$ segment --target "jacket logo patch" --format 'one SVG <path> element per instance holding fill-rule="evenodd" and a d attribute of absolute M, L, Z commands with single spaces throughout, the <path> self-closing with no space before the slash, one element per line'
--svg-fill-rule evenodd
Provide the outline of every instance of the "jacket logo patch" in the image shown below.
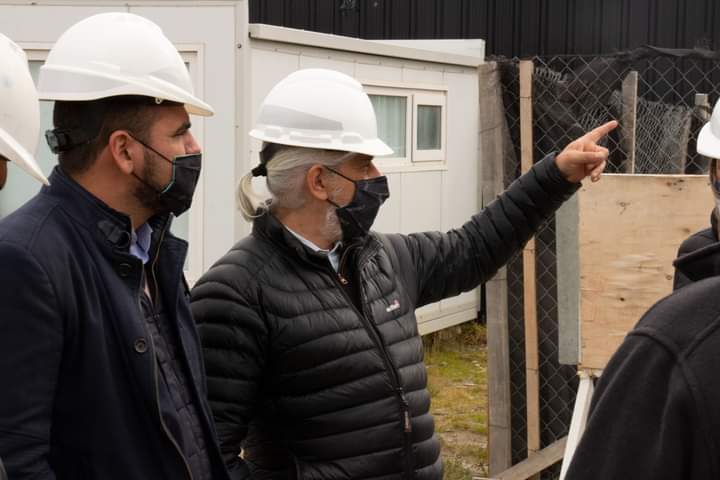
<path fill-rule="evenodd" d="M 386 312 L 392 312 L 400 308 L 400 304 L 398 300 L 396 299 L 386 308 Z"/>

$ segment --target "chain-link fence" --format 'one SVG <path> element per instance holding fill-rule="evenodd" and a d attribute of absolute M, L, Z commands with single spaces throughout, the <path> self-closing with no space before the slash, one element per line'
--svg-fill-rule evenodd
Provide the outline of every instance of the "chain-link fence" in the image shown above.
<path fill-rule="evenodd" d="M 550 153 L 559 150 L 586 131 L 611 119 L 621 120 L 623 125 L 604 140 L 610 154 L 607 173 L 707 173 L 708 160 L 695 152 L 695 144 L 700 127 L 709 119 L 710 108 L 720 97 L 720 54 L 706 51 L 674 51 L 645 47 L 634 51 L 606 56 L 562 56 L 534 58 L 533 92 L 534 160 L 538 161 Z M 544 224 L 536 236 L 537 306 L 539 331 L 541 447 L 545 447 L 566 435 L 569 428 L 577 386 L 575 366 L 560 365 L 558 361 L 558 323 L 555 219 Z M 522 256 L 518 255 L 507 264 L 511 386 L 512 464 L 527 458 L 527 437 Z M 494 59 L 500 63 L 506 119 L 514 148 L 507 152 L 505 160 L 505 186 L 520 174 L 519 60 Z M 542 479 L 559 478 L 559 464 L 543 472 Z M 634 143 L 634 162 L 630 151 Z M 634 104 L 636 114 L 629 116 Z M 636 74 L 636 87 L 631 83 Z"/>

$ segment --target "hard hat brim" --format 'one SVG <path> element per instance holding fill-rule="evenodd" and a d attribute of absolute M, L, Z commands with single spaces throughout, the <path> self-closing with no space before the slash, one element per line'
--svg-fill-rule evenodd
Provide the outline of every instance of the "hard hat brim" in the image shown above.
<path fill-rule="evenodd" d="M 255 128 L 248 133 L 251 137 L 265 142 L 290 146 L 357 153 L 374 157 L 387 156 L 393 153 L 392 149 L 380 139 L 365 140 L 358 143 L 346 143 L 336 138 L 327 138 L 323 140 L 306 140 L 291 138 L 287 135 L 276 136 L 268 135 L 262 128 Z"/>
<path fill-rule="evenodd" d="M 130 95 L 137 95 L 151 97 L 183 104 L 189 114 L 203 116 L 214 116 L 214 108 L 191 93 L 158 78 L 148 79 L 140 79 L 129 76 L 92 72 L 86 69 L 45 64 L 41 67 L 38 85 L 38 95 L 40 100 L 79 101 L 90 101 L 119 96 Z M 63 91 L 51 90 L 48 85 L 63 85 L 67 87 Z"/>
<path fill-rule="evenodd" d="M 8 133 L 4 130 L 0 128 L 0 155 L 11 161 L 18 166 L 32 177 L 36 179 L 45 185 L 49 185 L 49 181 L 42 172 L 33 155 L 28 151 Z"/>

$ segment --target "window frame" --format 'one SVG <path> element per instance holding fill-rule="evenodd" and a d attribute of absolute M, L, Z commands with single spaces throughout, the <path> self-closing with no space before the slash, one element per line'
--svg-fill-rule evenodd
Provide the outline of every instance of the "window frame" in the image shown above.
<path fill-rule="evenodd" d="M 447 113 L 447 101 L 448 87 L 444 85 L 418 84 L 403 82 L 393 82 L 369 80 L 360 80 L 364 88 L 369 95 L 381 95 L 406 97 L 406 155 L 402 157 L 378 157 L 376 161 L 383 171 L 389 173 L 407 171 L 424 171 L 447 170 L 447 160 L 446 155 L 448 114 Z M 418 109 L 419 105 L 441 106 L 441 112 L 441 148 L 432 150 L 421 150 L 417 148 L 418 130 Z"/>

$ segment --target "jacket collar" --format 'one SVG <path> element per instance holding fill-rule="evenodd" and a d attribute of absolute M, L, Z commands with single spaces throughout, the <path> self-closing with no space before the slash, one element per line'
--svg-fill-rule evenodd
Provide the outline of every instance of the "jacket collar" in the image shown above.
<path fill-rule="evenodd" d="M 674 267 L 694 282 L 707 278 L 720 275 L 720 242 L 716 242 L 691 252 L 676 259 L 673 263 Z"/>
<path fill-rule="evenodd" d="M 254 219 L 253 226 L 253 235 L 267 239 L 274 244 L 285 251 L 298 257 L 302 260 L 316 264 L 329 265 L 327 257 L 324 253 L 314 251 L 302 243 L 298 238 L 285 228 L 283 224 L 271 213 L 266 212 Z M 343 245 L 343 250 L 359 248 L 362 253 L 370 247 L 379 243 L 372 234 L 368 236 L 349 245 Z"/>
<path fill-rule="evenodd" d="M 711 216 L 711 232 L 715 240 L 715 243 L 710 244 L 681 256 L 674 260 L 673 266 L 688 278 L 694 282 L 714 276 L 720 275 L 720 242 L 718 238 L 718 220 L 717 209 L 713 209 Z"/>
<path fill-rule="evenodd" d="M 44 186 L 40 192 L 50 195 L 59 199 L 59 207 L 89 231 L 98 233 L 114 247 L 129 250 L 132 224 L 129 216 L 113 209 L 86 190 L 63 171 L 60 167 L 56 165 L 49 179 L 51 186 Z M 170 213 L 153 217 L 147 221 L 155 232 L 161 232 L 168 228 L 171 222 Z"/>

